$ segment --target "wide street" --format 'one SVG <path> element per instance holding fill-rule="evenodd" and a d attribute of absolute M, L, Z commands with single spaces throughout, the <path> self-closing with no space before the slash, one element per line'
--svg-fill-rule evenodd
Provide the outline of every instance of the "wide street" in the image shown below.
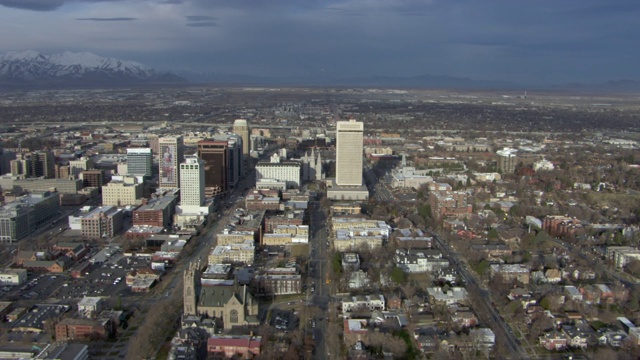
<path fill-rule="evenodd" d="M 463 280 L 470 297 L 474 298 L 480 306 L 476 311 L 480 319 L 487 324 L 491 324 L 491 328 L 496 335 L 496 339 L 500 339 L 504 340 L 513 358 L 528 359 L 527 353 L 520 344 L 509 326 L 504 320 L 491 302 L 490 294 L 488 290 L 482 288 L 476 280 L 474 276 L 469 273 L 466 266 L 458 257 L 449 244 L 444 242 L 436 233 L 431 233 L 444 257 L 449 259 L 451 264 L 456 270 Z"/>
<path fill-rule="evenodd" d="M 310 269 L 313 268 L 311 289 L 315 289 L 312 294 L 311 303 L 321 309 L 327 314 L 331 300 L 331 286 L 326 282 L 329 278 L 328 273 L 330 271 L 327 257 L 328 251 L 326 220 L 326 216 L 318 201 L 309 202 L 311 236 L 309 241 L 311 254 L 309 263 Z M 316 350 L 315 359 L 325 360 L 330 352 L 327 348 L 326 337 L 328 333 L 328 326 L 329 316 L 326 315 L 316 320 L 314 330 L 316 345 Z"/>

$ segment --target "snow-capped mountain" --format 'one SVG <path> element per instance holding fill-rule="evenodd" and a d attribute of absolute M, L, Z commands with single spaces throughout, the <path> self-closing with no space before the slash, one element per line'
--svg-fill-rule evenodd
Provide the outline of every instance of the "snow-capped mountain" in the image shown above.
<path fill-rule="evenodd" d="M 179 79 L 175 76 L 169 76 L 157 72 L 153 69 L 136 62 L 99 56 L 88 52 L 75 53 L 66 51 L 59 54 L 47 55 L 31 50 L 19 52 L 11 52 L 0 56 L 0 81 L 14 83 L 53 83 L 66 85 L 96 83 L 102 84 L 109 83 L 124 83 L 156 81 L 174 82 Z"/>

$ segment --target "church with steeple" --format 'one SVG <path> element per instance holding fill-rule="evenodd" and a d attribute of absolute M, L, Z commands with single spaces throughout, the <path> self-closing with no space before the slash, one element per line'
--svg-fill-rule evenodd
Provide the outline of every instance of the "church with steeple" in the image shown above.
<path fill-rule="evenodd" d="M 325 175 L 323 171 L 322 164 L 322 160 L 321 155 L 319 150 L 316 156 L 315 147 L 311 148 L 311 152 L 309 155 L 308 151 L 301 159 L 302 167 L 302 181 L 321 181 L 325 179 Z"/>
<path fill-rule="evenodd" d="M 184 315 L 202 315 L 221 320 L 226 331 L 235 327 L 254 326 L 259 326 L 258 311 L 258 303 L 250 292 L 246 285 L 242 286 L 238 285 L 236 281 L 226 281 L 222 280 L 214 281 L 203 281 L 200 277 L 200 262 L 192 262 L 184 273 L 184 287 L 183 291 L 184 303 Z"/>

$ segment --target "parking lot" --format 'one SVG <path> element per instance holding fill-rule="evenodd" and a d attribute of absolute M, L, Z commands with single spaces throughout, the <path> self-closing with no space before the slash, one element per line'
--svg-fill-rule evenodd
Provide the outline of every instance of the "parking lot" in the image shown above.
<path fill-rule="evenodd" d="M 293 330 L 297 328 L 299 320 L 293 311 L 274 309 L 271 314 L 271 324 L 276 330 L 284 332 L 288 332 Z"/>
<path fill-rule="evenodd" d="M 131 294 L 126 284 L 125 277 L 129 271 L 142 268 L 149 268 L 151 261 L 144 259 L 128 259 L 121 254 L 116 254 L 103 264 L 91 265 L 82 278 L 72 278 L 68 274 L 38 273 L 30 273 L 26 283 L 21 286 L 5 286 L 0 289 L 0 301 L 49 301 L 53 299 L 63 300 L 67 299 L 76 301 L 85 296 L 106 296 L 110 297 L 127 296 Z"/>

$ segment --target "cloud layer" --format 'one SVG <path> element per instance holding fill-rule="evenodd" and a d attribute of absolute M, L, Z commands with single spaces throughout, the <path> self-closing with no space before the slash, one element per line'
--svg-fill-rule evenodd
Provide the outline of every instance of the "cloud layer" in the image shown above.
<path fill-rule="evenodd" d="M 426 74 L 464 76 L 480 79 L 538 83 L 605 81 L 611 79 L 640 79 L 637 63 L 640 57 L 640 31 L 636 24 L 640 14 L 640 3 L 632 0 L 601 1 L 593 0 L 536 1 L 530 2 L 499 0 L 351 0 L 331 1 L 309 0 L 249 0 L 243 1 L 201 0 L 0 0 L 0 34 L 0 52 L 34 49 L 45 52 L 84 51 L 138 61 L 157 68 L 268 76 L 353 77 L 378 75 L 407 76 Z"/>

